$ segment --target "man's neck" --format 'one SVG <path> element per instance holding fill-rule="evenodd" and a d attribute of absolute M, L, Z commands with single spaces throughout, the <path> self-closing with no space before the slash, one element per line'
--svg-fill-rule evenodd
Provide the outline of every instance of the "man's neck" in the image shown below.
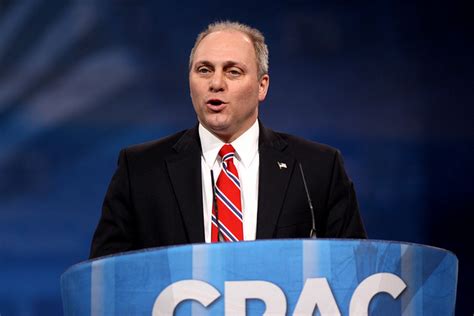
<path fill-rule="evenodd" d="M 233 142 L 245 133 L 254 125 L 257 120 L 257 118 L 255 121 L 246 128 L 241 130 L 236 133 L 229 134 L 221 133 L 217 133 L 207 128 L 202 124 L 200 122 L 200 125 L 210 133 L 216 137 L 220 140 L 225 143 L 231 143 Z"/>

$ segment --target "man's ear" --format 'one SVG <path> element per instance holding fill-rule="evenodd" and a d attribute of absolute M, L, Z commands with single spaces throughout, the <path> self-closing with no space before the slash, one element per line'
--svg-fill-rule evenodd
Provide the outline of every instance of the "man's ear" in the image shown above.
<path fill-rule="evenodd" d="M 259 81 L 259 93 L 258 98 L 260 102 L 264 101 L 268 91 L 270 80 L 269 76 L 270 75 L 266 74 L 262 76 Z"/>

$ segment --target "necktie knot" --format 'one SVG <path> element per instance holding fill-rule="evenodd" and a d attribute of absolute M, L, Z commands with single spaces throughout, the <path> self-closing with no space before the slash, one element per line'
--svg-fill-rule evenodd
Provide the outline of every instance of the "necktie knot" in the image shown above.
<path fill-rule="evenodd" d="M 218 153 L 222 160 L 222 161 L 226 161 L 229 159 L 233 158 L 235 155 L 235 150 L 231 144 L 224 144 Z"/>

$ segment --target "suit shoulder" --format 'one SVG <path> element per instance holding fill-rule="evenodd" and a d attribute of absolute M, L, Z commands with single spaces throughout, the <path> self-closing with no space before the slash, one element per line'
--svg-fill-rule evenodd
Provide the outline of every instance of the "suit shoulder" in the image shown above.
<path fill-rule="evenodd" d="M 136 159 L 140 160 L 145 158 L 148 159 L 164 159 L 174 151 L 173 148 L 179 141 L 188 130 L 184 130 L 174 134 L 166 136 L 162 138 L 134 145 L 127 147 L 122 150 L 126 155 L 130 159 Z"/>
<path fill-rule="evenodd" d="M 307 154 L 323 156 L 330 158 L 332 158 L 340 153 L 338 149 L 328 145 L 314 141 L 310 140 L 297 136 L 285 133 L 275 132 L 281 139 L 287 143 L 288 149 L 296 154 L 301 155 Z"/>

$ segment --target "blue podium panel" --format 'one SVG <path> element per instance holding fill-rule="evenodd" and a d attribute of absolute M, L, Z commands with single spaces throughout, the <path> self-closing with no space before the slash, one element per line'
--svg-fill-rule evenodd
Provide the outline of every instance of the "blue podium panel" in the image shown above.
<path fill-rule="evenodd" d="M 457 277 L 457 258 L 451 253 L 441 249 L 414 244 L 382 241 L 317 239 L 319 240 L 271 240 L 248 242 L 190 245 L 151 249 L 106 257 L 77 264 L 66 271 L 61 278 L 62 295 L 65 315 L 263 315 L 415 315 L 454 315 Z"/>

